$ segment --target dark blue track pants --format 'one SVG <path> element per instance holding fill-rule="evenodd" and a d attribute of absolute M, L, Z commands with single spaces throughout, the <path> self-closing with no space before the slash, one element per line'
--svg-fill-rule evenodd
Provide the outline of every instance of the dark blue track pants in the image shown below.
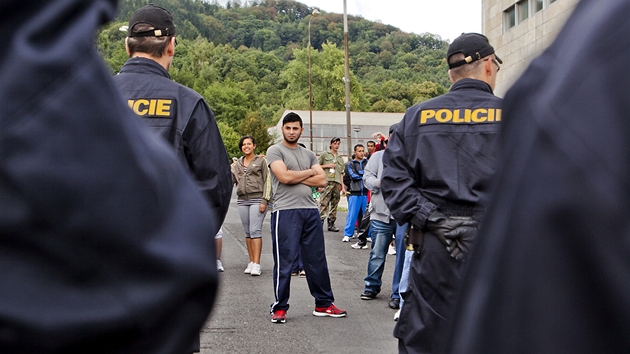
<path fill-rule="evenodd" d="M 275 301 L 271 306 L 271 311 L 280 309 L 288 310 L 289 306 L 288 302 L 290 293 L 291 268 L 296 255 L 300 249 L 308 286 L 311 294 L 315 299 L 315 307 L 325 307 L 331 304 L 334 300 L 331 288 L 330 280 L 326 257 L 323 230 L 318 209 L 295 209 L 274 211 L 271 215 L 271 232 L 274 263 L 273 272 L 273 281 Z"/>

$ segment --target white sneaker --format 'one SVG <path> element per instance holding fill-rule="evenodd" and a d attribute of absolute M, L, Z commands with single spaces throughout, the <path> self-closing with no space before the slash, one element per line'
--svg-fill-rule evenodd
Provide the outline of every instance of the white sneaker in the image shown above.
<path fill-rule="evenodd" d="M 368 247 L 367 243 L 366 243 L 363 245 L 360 244 L 360 242 L 358 242 L 350 246 L 355 249 L 367 249 Z"/>
<path fill-rule="evenodd" d="M 400 316 L 400 310 L 401 312 L 400 308 L 395 314 L 394 317 L 394 321 L 398 321 L 398 320 Z"/>
<path fill-rule="evenodd" d="M 342 240 L 342 242 L 350 242 L 351 238 L 348 236 L 344 236 Z"/>
<path fill-rule="evenodd" d="M 217 270 L 220 272 L 224 272 L 224 267 L 222 266 L 222 262 L 219 260 L 217 260 Z"/>
<path fill-rule="evenodd" d="M 244 270 L 244 274 L 251 274 L 252 266 L 254 264 L 253 262 L 249 262 L 246 269 Z"/>
<path fill-rule="evenodd" d="M 396 251 L 395 247 L 394 247 L 390 244 L 389 246 L 388 255 L 396 255 Z"/>
<path fill-rule="evenodd" d="M 251 275 L 254 276 L 260 276 L 262 272 L 261 269 L 260 264 L 252 263 L 251 271 Z"/>

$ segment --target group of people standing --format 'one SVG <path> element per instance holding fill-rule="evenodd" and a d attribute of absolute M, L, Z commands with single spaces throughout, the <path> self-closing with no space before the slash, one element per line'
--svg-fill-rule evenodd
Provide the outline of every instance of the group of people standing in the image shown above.
<path fill-rule="evenodd" d="M 169 71 L 176 44 L 172 15 L 164 8 L 150 4 L 132 14 L 125 43 L 130 58 L 112 81 L 92 44 L 96 27 L 115 16 L 115 1 L 9 1 L 0 6 L 1 26 L 8 48 L 0 56 L 0 96 L 3 101 L 0 166 L 3 282 L 0 313 L 3 324 L 0 346 L 4 352 L 72 352 L 76 351 L 185 353 L 199 350 L 199 331 L 212 307 L 218 284 L 215 241 L 229 204 L 232 182 L 237 184 L 238 206 L 245 230 L 249 261 L 245 273 L 260 276 L 261 227 L 270 201 L 274 296 L 270 321 L 286 323 L 292 264 L 301 249 L 308 286 L 315 300 L 314 316 L 345 317 L 347 312 L 335 306 L 326 259 L 323 233 L 324 215 L 328 217 L 328 231 L 338 231 L 331 201 L 344 191 L 337 166 L 339 141 L 331 140 L 331 156 L 320 158 L 297 143 L 304 129 L 301 117 L 291 112 L 282 119 L 282 141 L 268 149 L 266 159 L 255 154 L 255 139 L 245 135 L 238 144 L 244 154 L 231 168 L 212 112 L 199 94 L 170 80 Z M 532 65 L 506 96 L 505 104 L 493 94 L 501 61 L 484 35 L 467 33 L 451 42 L 446 56 L 452 86 L 449 93 L 409 108 L 398 126 L 392 126 L 386 150 L 374 154 L 364 166 L 359 145 L 348 170 L 354 211 L 363 207 L 365 188 L 372 192 L 373 248 L 362 298 L 373 299 L 380 290 L 381 251 L 396 228 L 406 224 L 408 287 L 402 287 L 401 314 L 394 331 L 401 353 L 496 353 L 517 352 L 628 353 L 630 328 L 628 219 L 628 111 L 630 3 L 622 0 L 582 0 L 556 40 Z M 323 188 L 328 209 L 326 214 L 313 196 L 313 188 Z"/>

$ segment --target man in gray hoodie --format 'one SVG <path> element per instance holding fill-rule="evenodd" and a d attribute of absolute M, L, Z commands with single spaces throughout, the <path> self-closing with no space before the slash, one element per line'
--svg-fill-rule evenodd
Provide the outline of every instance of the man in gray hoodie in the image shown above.
<path fill-rule="evenodd" d="M 363 180 L 364 184 L 371 192 L 371 215 L 370 226 L 372 230 L 372 248 L 368 262 L 367 275 L 364 280 L 365 286 L 364 291 L 361 295 L 361 299 L 366 300 L 374 299 L 381 290 L 382 280 L 381 280 L 388 248 L 397 229 L 397 225 L 394 219 L 393 219 L 380 191 L 380 181 L 383 168 L 382 157 L 385 150 L 381 150 L 374 153 L 371 157 L 365 169 Z M 400 280 L 400 272 L 395 272 L 392 287 L 390 307 L 398 309 L 399 299 L 398 284 Z M 395 129 L 398 124 L 394 124 L 389 130 L 391 134 Z"/>

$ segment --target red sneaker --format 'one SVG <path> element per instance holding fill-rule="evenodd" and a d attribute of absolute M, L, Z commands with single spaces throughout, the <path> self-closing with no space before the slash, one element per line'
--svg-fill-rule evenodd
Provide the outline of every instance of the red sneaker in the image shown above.
<path fill-rule="evenodd" d="M 286 311 L 284 310 L 278 309 L 280 310 L 275 310 L 273 313 L 271 320 L 272 323 L 285 323 L 286 321 Z"/>
<path fill-rule="evenodd" d="M 344 317 L 348 314 L 347 313 L 346 311 L 338 308 L 333 304 L 332 303 L 327 307 L 316 307 L 313 313 L 314 316 L 323 317 L 336 317 L 334 318 Z"/>

